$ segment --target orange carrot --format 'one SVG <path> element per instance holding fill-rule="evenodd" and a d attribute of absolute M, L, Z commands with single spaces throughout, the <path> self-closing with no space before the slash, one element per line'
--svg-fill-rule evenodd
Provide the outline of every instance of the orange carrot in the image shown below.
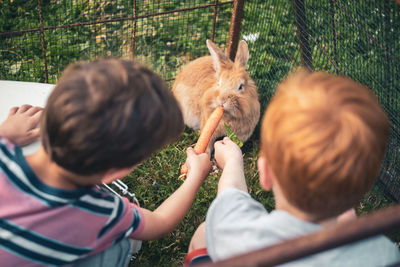
<path fill-rule="evenodd" d="M 218 106 L 211 114 L 202 129 L 200 135 L 196 144 L 194 148 L 195 153 L 198 154 L 204 153 L 207 147 L 212 135 L 217 127 L 221 119 L 224 112 L 224 110 L 222 106 Z M 187 173 L 188 169 L 186 163 L 181 167 L 181 173 L 182 175 Z"/>

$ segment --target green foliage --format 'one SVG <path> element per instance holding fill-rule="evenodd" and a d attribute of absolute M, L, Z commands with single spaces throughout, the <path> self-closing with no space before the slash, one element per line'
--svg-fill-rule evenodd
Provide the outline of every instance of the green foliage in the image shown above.
<path fill-rule="evenodd" d="M 197 57 L 209 54 L 204 41 L 211 38 L 214 7 L 167 13 L 156 16 L 147 16 L 153 13 L 160 13 L 216 2 L 203 0 L 167 1 L 154 0 L 137 2 L 137 13 L 133 14 L 133 0 L 110 1 L 74 0 L 42 0 L 43 26 L 52 28 L 44 32 L 46 53 L 43 57 L 40 31 L 36 30 L 15 35 L 0 35 L 0 79 L 45 82 L 44 66 L 46 57 L 49 83 L 55 83 L 65 66 L 77 60 L 88 60 L 108 56 L 131 58 L 133 54 L 137 60 L 147 65 L 167 79 L 173 78 L 182 66 Z M 315 1 L 306 1 L 310 45 L 314 68 L 335 72 L 334 63 L 346 74 L 370 87 L 375 91 L 394 125 L 398 128 L 400 115 L 399 79 L 400 67 L 399 51 L 400 47 L 400 12 L 394 1 L 388 1 L 392 12 L 390 18 L 392 28 L 387 28 L 383 22 L 385 11 L 384 1 Z M 250 52 L 248 72 L 257 84 L 263 113 L 275 91 L 277 85 L 294 67 L 302 65 L 297 32 L 293 1 L 266 0 L 246 0 L 241 35 L 247 38 Z M 179 141 L 161 149 L 123 180 L 137 195 L 143 207 L 153 210 L 180 186 L 179 171 L 186 157 L 186 148 L 196 142 L 199 133 L 186 129 Z M 216 194 L 220 172 L 216 166 L 201 188 L 189 213 L 181 224 L 168 236 L 159 240 L 144 242 L 138 257 L 130 266 L 181 266 L 192 235 L 199 224 L 204 221 L 207 210 Z M 40 28 L 39 12 L 37 1 L 17 0 L 0 0 L 0 33 Z M 256 165 L 259 143 L 259 124 L 253 135 L 242 147 L 247 182 L 250 194 L 270 211 L 275 207 L 272 193 L 263 191 L 259 185 Z M 222 47 L 227 43 L 232 5 L 228 4 L 218 8 L 215 42 Z M 372 191 L 358 207 L 358 213 L 362 214 L 388 204 L 376 191 Z M 335 33 L 332 26 L 330 3 L 335 2 L 334 9 Z M 397 154 L 399 150 L 397 138 L 390 148 Z M 139 18 L 134 21 L 121 19 L 135 15 Z M 67 24 L 76 25 L 71 27 L 58 27 Z M 400 240 L 399 236 L 393 236 L 393 240 Z M 334 45 L 339 53 L 334 53 Z M 386 161 L 385 166 L 393 166 Z"/>
<path fill-rule="evenodd" d="M 186 128 L 178 142 L 169 145 L 160 150 L 134 170 L 135 171 L 123 180 L 136 194 L 142 207 L 153 210 L 157 207 L 182 184 L 182 180 L 178 178 L 180 174 L 180 166 L 186 161 L 186 148 L 195 144 L 200 134 L 188 128 Z M 221 172 L 214 163 L 211 173 L 202 186 L 198 193 L 194 203 L 189 212 L 182 222 L 172 233 L 165 237 L 158 240 L 144 242 L 142 249 L 136 259 L 132 261 L 131 266 L 181 266 L 187 251 L 191 237 L 200 223 L 204 221 L 207 210 L 216 195 L 218 182 Z M 244 145 L 242 149 L 244 156 L 245 174 L 250 194 L 257 200 L 264 204 L 268 210 L 272 210 L 274 206 L 274 200 L 272 194 L 261 189 L 258 180 L 258 174 L 256 166 L 256 161 L 259 145 L 257 140 L 251 138 Z"/>
<path fill-rule="evenodd" d="M 230 128 L 225 122 L 224 125 L 224 126 L 226 130 L 226 133 L 227 137 L 228 137 L 235 143 L 240 147 L 244 146 L 243 145 L 243 143 L 237 136 Z"/>
<path fill-rule="evenodd" d="M 387 198 L 378 185 L 375 185 L 364 197 L 356 209 L 357 214 L 361 216 L 372 212 L 381 209 L 386 208 L 394 204 L 392 200 Z M 389 238 L 394 242 L 396 242 L 400 247 L 400 231 L 398 228 L 397 230 L 387 233 Z"/>

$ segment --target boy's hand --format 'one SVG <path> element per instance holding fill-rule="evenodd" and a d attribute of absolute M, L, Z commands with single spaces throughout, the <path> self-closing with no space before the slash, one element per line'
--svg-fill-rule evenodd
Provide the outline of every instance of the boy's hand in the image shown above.
<path fill-rule="evenodd" d="M 356 219 L 357 217 L 356 213 L 354 208 L 352 208 L 348 210 L 341 214 L 337 217 L 337 222 L 340 223 L 347 222 Z"/>
<path fill-rule="evenodd" d="M 153 211 L 141 208 L 144 218 L 146 222 L 143 230 L 138 234 L 133 237 L 140 240 L 150 240 L 159 238 L 164 236 L 171 232 L 183 219 L 189 210 L 195 198 L 198 191 L 209 172 L 212 165 L 208 153 L 196 154 L 191 147 L 187 149 L 187 157 L 186 162 L 188 169 L 186 176 L 186 178 L 180 187 L 172 194 L 158 207 Z"/>
<path fill-rule="evenodd" d="M 32 143 L 38 139 L 39 135 L 39 128 L 37 128 L 42 114 L 43 108 L 39 107 L 33 107 L 30 105 L 24 105 L 20 107 L 15 107 L 11 108 L 9 114 L 7 118 L 0 126 L 0 135 L 8 139 L 15 144 L 19 146 L 24 146 Z"/>
<path fill-rule="evenodd" d="M 218 141 L 214 144 L 215 151 L 215 155 L 214 156 L 216 160 L 219 167 L 219 168 L 224 169 L 226 164 L 228 163 L 232 163 L 238 166 L 242 166 L 243 164 L 243 157 L 242 152 L 239 146 L 233 142 L 230 138 L 226 137 L 222 140 Z"/>
<path fill-rule="evenodd" d="M 228 188 L 235 188 L 247 192 L 247 187 L 244 174 L 243 163 L 243 157 L 242 152 L 238 145 L 237 145 L 227 137 L 226 137 L 221 141 L 216 142 L 214 146 L 215 148 L 215 158 L 219 167 L 223 170 L 218 184 L 218 194 L 224 190 Z"/>
<path fill-rule="evenodd" d="M 196 174 L 196 176 L 199 176 L 204 180 L 207 176 L 211 169 L 212 164 L 211 163 L 208 153 L 196 154 L 193 148 L 189 147 L 187 150 L 187 156 L 186 163 L 188 168 L 188 172 L 187 177 L 188 178 L 194 174 Z"/>

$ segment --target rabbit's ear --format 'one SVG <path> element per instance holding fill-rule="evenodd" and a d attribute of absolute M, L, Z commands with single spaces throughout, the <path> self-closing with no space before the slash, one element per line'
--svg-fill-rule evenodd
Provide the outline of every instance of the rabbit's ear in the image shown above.
<path fill-rule="evenodd" d="M 221 65 L 225 63 L 229 60 L 222 50 L 217 46 L 210 40 L 207 40 L 206 43 L 211 55 L 213 59 L 213 62 L 214 68 L 217 73 L 220 72 L 220 71 L 222 67 Z"/>
<path fill-rule="evenodd" d="M 249 52 L 247 43 L 243 40 L 242 39 L 239 43 L 238 49 L 237 52 L 235 59 L 235 63 L 237 63 L 241 66 L 245 67 L 248 61 L 249 57 Z"/>

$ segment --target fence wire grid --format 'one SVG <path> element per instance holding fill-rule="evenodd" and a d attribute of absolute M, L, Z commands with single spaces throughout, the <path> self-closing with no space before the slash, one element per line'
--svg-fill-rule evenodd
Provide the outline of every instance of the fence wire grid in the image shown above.
<path fill-rule="evenodd" d="M 78 60 L 88 60 L 106 56 L 136 59 L 149 66 L 169 81 L 173 80 L 178 70 L 192 59 L 208 54 L 204 40 L 212 39 L 224 49 L 229 46 L 229 35 L 232 12 L 235 3 L 243 1 L 214 0 L 154 1 L 119 0 L 115 1 L 73 0 L 42 0 L 34 1 L 0 1 L 0 79 L 55 83 L 65 65 Z M 312 0 L 308 1 L 248 0 L 244 2 L 243 18 L 240 26 L 240 37 L 249 43 L 250 53 L 248 71 L 259 86 L 261 106 L 265 109 L 279 81 L 283 79 L 294 66 L 303 65 L 314 70 L 324 70 L 341 75 L 346 75 L 370 87 L 377 95 L 391 122 L 391 135 L 385 160 L 377 183 L 393 201 L 400 202 L 400 52 L 400 6 L 393 0 L 374 1 Z"/>
<path fill-rule="evenodd" d="M 377 1 L 338 1 L 334 0 L 314 1 L 295 0 L 291 1 L 260 1 L 246 1 L 244 16 L 241 31 L 242 37 L 250 41 L 251 57 L 249 70 L 261 89 L 261 101 L 264 109 L 273 94 L 278 82 L 295 66 L 303 65 L 313 70 L 323 70 L 340 75 L 346 75 L 369 87 L 375 92 L 391 123 L 391 134 L 386 154 L 377 184 L 392 201 L 399 202 L 400 198 L 400 54 L 400 6 L 393 0 Z M 257 17 L 258 23 L 254 23 L 253 17 Z"/>
<path fill-rule="evenodd" d="M 135 58 L 161 74 L 166 79 L 171 79 L 176 75 L 177 69 L 190 59 L 206 54 L 205 39 L 211 39 L 218 43 L 225 43 L 229 32 L 229 24 L 233 2 L 225 0 L 199 1 L 134 1 L 130 0 L 104 1 L 81 0 L 77 1 L 17 1 L 2 1 L 0 13 L 0 58 L 3 63 L 0 67 L 0 77 L 3 79 L 55 83 L 63 68 L 71 62 L 78 60 L 89 60 L 106 56 L 111 56 L 123 58 Z"/>

